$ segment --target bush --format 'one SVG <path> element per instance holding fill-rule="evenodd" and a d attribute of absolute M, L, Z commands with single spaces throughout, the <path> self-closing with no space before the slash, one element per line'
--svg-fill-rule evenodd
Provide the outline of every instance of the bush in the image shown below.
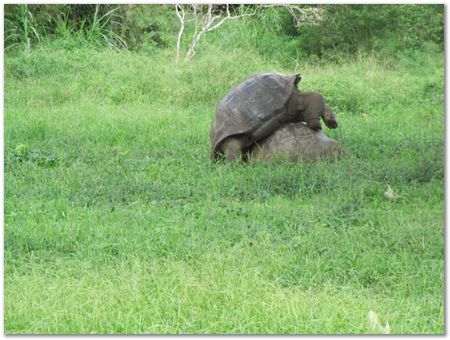
<path fill-rule="evenodd" d="M 443 20 L 444 10 L 444 5 L 403 5 L 320 5 L 324 11 L 324 18 L 316 26 L 301 26 L 298 31 L 298 46 L 305 55 L 315 55 L 321 58 L 335 59 L 339 53 L 353 54 L 361 50 L 381 51 L 394 56 L 398 50 L 411 49 L 421 47 L 426 42 L 432 42 L 443 45 L 444 33 L 444 24 Z"/>
<path fill-rule="evenodd" d="M 311 62 L 337 60 L 362 52 L 383 54 L 389 56 L 397 56 L 399 51 L 410 51 L 431 43 L 443 49 L 444 35 L 444 5 L 365 5 L 295 5 L 302 9 L 317 8 L 321 9 L 321 18 L 297 27 L 291 12 L 282 6 L 232 6 L 232 11 L 252 11 L 257 9 L 256 15 L 229 22 L 214 33 L 208 34 L 201 46 L 224 46 L 247 49 L 251 46 L 267 59 L 276 59 L 284 63 L 306 58 Z M 32 46 L 39 41 L 61 39 L 66 43 L 62 45 L 69 48 L 77 45 L 116 47 L 149 52 L 165 48 L 174 48 L 179 28 L 179 23 L 172 5 L 71 5 L 5 5 L 5 49 L 22 46 L 30 53 Z M 190 22 L 186 27 L 185 35 L 193 34 Z M 218 12 L 224 11 L 218 4 L 213 9 Z"/>
<path fill-rule="evenodd" d="M 70 4 L 68 5 L 5 5 L 5 46 L 7 50 L 13 47 L 25 46 L 26 50 L 31 51 L 31 46 L 43 38 L 50 40 L 58 39 L 71 40 L 79 45 L 97 45 L 111 47 L 123 47 L 133 50 L 158 48 L 167 47 L 173 28 L 173 22 L 177 21 L 172 12 L 174 6 L 146 5 L 108 5 Z"/>

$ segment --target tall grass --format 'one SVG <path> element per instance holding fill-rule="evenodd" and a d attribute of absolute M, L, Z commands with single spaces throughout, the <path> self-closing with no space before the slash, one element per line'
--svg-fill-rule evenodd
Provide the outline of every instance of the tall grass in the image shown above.
<path fill-rule="evenodd" d="M 114 13 L 121 8 L 119 7 L 114 8 L 100 16 L 99 11 L 100 5 L 96 4 L 93 16 L 92 21 L 89 25 L 86 22 L 87 18 L 82 19 L 80 22 L 75 22 L 69 18 L 69 11 L 62 12 L 56 21 L 56 34 L 61 39 L 67 41 L 69 44 L 74 41 L 78 41 L 78 44 L 83 46 L 90 45 L 101 47 L 118 48 L 127 48 L 126 42 L 114 31 L 109 28 L 111 20 L 114 20 Z"/>
<path fill-rule="evenodd" d="M 5 44 L 6 46 L 5 51 L 18 45 L 22 45 L 26 52 L 30 53 L 32 48 L 31 43 L 32 35 L 39 41 L 40 37 L 32 23 L 33 15 L 28 9 L 28 5 L 24 4 L 19 6 L 19 11 L 15 21 L 13 21 L 5 31 Z"/>

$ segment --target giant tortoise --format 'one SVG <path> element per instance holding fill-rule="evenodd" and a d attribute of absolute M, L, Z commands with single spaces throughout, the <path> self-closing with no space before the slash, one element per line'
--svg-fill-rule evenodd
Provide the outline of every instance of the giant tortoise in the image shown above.
<path fill-rule="evenodd" d="M 344 149 L 334 140 L 327 137 L 321 130 L 315 131 L 309 128 L 302 122 L 286 123 L 274 132 L 267 138 L 259 143 L 255 143 L 251 148 L 249 152 L 251 160 L 257 158 L 266 161 L 270 161 L 278 159 L 286 159 L 292 161 L 296 161 L 301 160 L 305 162 L 311 162 L 319 159 L 326 160 L 333 160 L 345 153 Z"/>
<path fill-rule="evenodd" d="M 325 105 L 323 96 L 313 92 L 302 93 L 297 89 L 297 85 L 301 78 L 299 74 L 287 75 L 276 73 L 263 73 L 252 76 L 233 89 L 222 99 L 217 108 L 215 118 L 211 126 L 211 155 L 214 160 L 224 155 L 229 161 L 233 161 L 242 154 L 246 153 L 253 144 L 266 138 L 282 125 L 291 122 L 305 122 L 306 126 L 314 130 L 321 130 L 320 117 L 329 128 L 337 128 L 337 123 L 334 118 L 325 117 Z"/>

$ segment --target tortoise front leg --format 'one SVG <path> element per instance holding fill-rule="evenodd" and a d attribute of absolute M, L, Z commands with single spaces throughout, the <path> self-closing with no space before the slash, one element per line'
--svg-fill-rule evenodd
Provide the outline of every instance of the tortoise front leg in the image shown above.
<path fill-rule="evenodd" d="M 270 135 L 282 125 L 284 121 L 288 121 L 286 117 L 288 115 L 284 114 L 284 115 L 277 116 L 279 115 L 273 117 L 267 121 L 262 124 L 257 130 L 253 132 L 252 136 L 254 141 L 258 142 L 266 138 Z"/>
<path fill-rule="evenodd" d="M 337 128 L 338 124 L 336 120 L 336 118 L 332 110 L 331 110 L 326 104 L 323 112 L 322 117 L 322 118 L 324 122 L 327 127 L 333 129 Z"/>
<path fill-rule="evenodd" d="M 321 130 L 321 122 L 320 124 L 321 113 L 324 107 L 324 98 L 317 93 L 311 92 L 306 93 L 301 93 L 298 98 L 298 104 L 297 109 L 299 113 L 299 118 L 304 121 L 309 128 L 316 131 Z"/>

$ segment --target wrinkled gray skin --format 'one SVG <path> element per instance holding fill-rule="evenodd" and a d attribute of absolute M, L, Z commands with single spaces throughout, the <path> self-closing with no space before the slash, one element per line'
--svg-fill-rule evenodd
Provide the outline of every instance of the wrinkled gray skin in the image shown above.
<path fill-rule="evenodd" d="M 247 151 L 251 148 L 253 144 L 263 140 L 269 136 L 278 128 L 282 125 L 291 122 L 305 122 L 307 127 L 315 131 L 321 130 L 321 126 L 320 119 L 324 120 L 326 126 L 333 129 L 337 127 L 337 123 L 334 115 L 330 108 L 325 105 L 323 97 L 319 94 L 312 92 L 303 93 L 296 88 L 294 88 L 285 107 L 277 116 L 267 122 L 258 129 L 249 135 L 244 135 L 230 136 L 222 143 L 221 148 L 223 153 L 228 161 L 232 162 L 236 160 L 242 153 Z"/>
<path fill-rule="evenodd" d="M 305 162 L 311 162 L 319 159 L 326 160 L 333 160 L 345 153 L 344 149 L 334 140 L 328 137 L 320 130 L 315 131 L 309 128 L 303 122 L 287 123 L 278 129 L 266 139 L 259 143 L 254 145 L 249 151 L 249 155 L 250 159 L 260 159 L 264 161 L 270 161 L 280 159 L 295 161 L 301 160 Z"/>

